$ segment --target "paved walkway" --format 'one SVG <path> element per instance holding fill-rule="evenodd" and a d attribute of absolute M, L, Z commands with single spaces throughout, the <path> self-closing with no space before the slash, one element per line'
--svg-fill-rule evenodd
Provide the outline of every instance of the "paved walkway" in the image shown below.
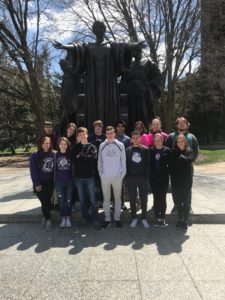
<path fill-rule="evenodd" d="M 174 225 L 175 218 L 168 217 L 169 227 L 165 229 L 157 228 L 144 229 L 140 224 L 134 229 L 129 229 L 129 212 L 123 213 L 122 217 L 124 227 L 120 230 L 114 227 L 107 230 L 95 230 L 89 226 L 80 228 L 77 224 L 78 213 L 73 216 L 75 222 L 71 229 L 60 229 L 55 221 L 53 230 L 49 232 L 40 229 L 39 223 L 41 215 L 38 201 L 32 192 L 28 169 L 13 170 L 1 168 L 0 172 L 0 223 L 0 257 L 0 299 L 5 300 L 47 299 L 118 300 L 123 299 L 158 300 L 196 300 L 200 299 L 209 300 L 225 300 L 225 179 L 225 175 L 221 173 L 207 174 L 203 171 L 196 170 L 193 192 L 194 224 L 185 232 L 176 229 Z M 171 195 L 168 193 L 168 212 L 172 205 Z M 152 196 L 149 196 L 149 209 L 152 204 Z M 14 221 L 17 223 L 8 223 L 3 220 Z M 58 214 L 56 212 L 54 218 L 56 222 Z M 102 219 L 104 213 L 100 212 Z"/>
<path fill-rule="evenodd" d="M 40 203 L 32 192 L 32 186 L 28 169 L 24 168 L 15 169 L 9 168 L 0 168 L 0 179 L 1 183 L 0 188 L 0 222 L 39 222 L 41 217 Z M 194 223 L 225 223 L 225 173 L 219 172 L 215 173 L 216 167 L 214 168 L 214 172 L 207 174 L 207 168 L 201 168 L 197 167 L 195 173 L 193 191 L 193 205 L 194 215 L 192 219 Z M 170 192 L 167 196 L 167 202 L 168 206 L 167 211 L 170 212 L 172 208 L 172 198 Z M 130 214 L 126 212 L 121 215 L 128 223 Z M 152 195 L 149 195 L 148 205 L 149 211 L 152 206 Z M 56 211 L 53 215 L 53 220 L 59 221 L 59 217 Z M 176 219 L 168 215 L 168 221 L 175 221 Z M 76 220 L 79 218 L 79 214 L 75 214 L 72 219 Z M 99 211 L 102 216 L 104 211 Z"/>

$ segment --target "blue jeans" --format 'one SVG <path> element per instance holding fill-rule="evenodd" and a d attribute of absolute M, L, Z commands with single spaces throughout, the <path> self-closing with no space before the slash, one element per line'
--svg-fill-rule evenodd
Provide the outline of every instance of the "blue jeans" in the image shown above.
<path fill-rule="evenodd" d="M 65 183 L 57 181 L 56 180 L 55 186 L 58 196 L 60 212 L 61 217 L 70 216 L 71 216 L 72 206 L 71 198 L 72 200 L 73 183 L 71 179 L 70 181 L 69 181 Z"/>
<path fill-rule="evenodd" d="M 95 186 L 95 179 L 96 178 L 93 177 L 89 178 L 76 178 L 76 184 L 79 197 L 80 201 L 81 210 L 83 218 L 89 221 L 91 217 L 88 212 L 89 208 L 89 204 L 91 206 L 92 214 L 92 220 L 97 222 L 98 218 L 98 213 L 96 205 Z"/>

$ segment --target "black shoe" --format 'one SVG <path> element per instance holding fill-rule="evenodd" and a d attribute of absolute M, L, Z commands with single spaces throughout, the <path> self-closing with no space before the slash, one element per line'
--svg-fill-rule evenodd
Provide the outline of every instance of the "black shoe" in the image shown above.
<path fill-rule="evenodd" d="M 109 221 L 104 221 L 103 226 L 102 224 L 102 229 L 107 229 L 111 226 L 111 222 Z"/>
<path fill-rule="evenodd" d="M 177 210 L 177 206 L 176 208 L 175 204 L 171 211 L 171 215 L 177 215 L 178 214 Z"/>
<path fill-rule="evenodd" d="M 165 221 L 165 219 L 161 219 L 160 223 L 160 227 L 163 228 L 169 227 L 168 226 L 168 225 Z"/>
<path fill-rule="evenodd" d="M 116 228 L 122 228 L 122 225 L 121 221 L 116 221 L 115 220 Z"/>
<path fill-rule="evenodd" d="M 124 212 L 125 211 L 127 210 L 127 207 L 123 204 L 121 208 Z"/>
<path fill-rule="evenodd" d="M 153 226 L 156 227 L 160 227 L 160 221 L 161 223 L 160 219 L 156 219 L 154 222 Z"/>
<path fill-rule="evenodd" d="M 186 221 L 182 222 L 181 228 L 185 230 L 189 229 L 188 228 L 188 223 L 189 222 Z"/>

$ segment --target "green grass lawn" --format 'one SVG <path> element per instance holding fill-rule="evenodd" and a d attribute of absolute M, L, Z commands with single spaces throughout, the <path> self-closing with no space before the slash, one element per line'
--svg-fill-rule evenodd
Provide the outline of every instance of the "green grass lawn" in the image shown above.
<path fill-rule="evenodd" d="M 33 146 L 26 152 L 24 152 L 25 150 L 25 148 L 21 147 L 20 148 L 16 148 L 16 155 L 26 154 L 30 154 L 34 152 L 35 151 L 37 147 Z M 7 150 L 0 151 L 0 156 L 11 156 L 12 154 L 11 150 L 7 149 Z"/>
<path fill-rule="evenodd" d="M 225 149 L 220 149 L 222 150 L 200 150 L 198 160 L 197 158 L 196 164 L 204 164 L 220 162 L 224 161 L 225 163 Z"/>

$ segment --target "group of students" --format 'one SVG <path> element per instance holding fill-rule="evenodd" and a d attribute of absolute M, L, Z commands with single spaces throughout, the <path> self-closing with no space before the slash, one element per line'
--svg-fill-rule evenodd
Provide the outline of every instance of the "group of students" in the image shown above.
<path fill-rule="evenodd" d="M 153 209 L 155 214 L 154 227 L 167 227 L 165 216 L 167 206 L 166 199 L 170 177 L 174 206 L 172 213 L 177 209 L 178 217 L 177 227 L 187 230 L 189 215 L 191 211 L 191 193 L 193 178 L 193 163 L 198 155 L 198 143 L 196 137 L 188 131 L 189 123 L 183 116 L 176 120 L 176 131 L 168 135 L 162 131 L 160 118 L 155 117 L 150 124 L 150 132 L 147 132 L 141 121 L 136 122 L 130 138 L 125 133 L 125 124 L 122 120 L 115 124 L 115 128 L 111 126 L 107 126 L 103 135 L 103 123 L 99 119 L 93 123 L 93 133 L 89 135 L 86 127 L 78 127 L 73 123 L 69 123 L 66 130 L 65 136 L 57 138 L 53 133 L 53 127 L 51 122 L 45 122 L 45 134 L 39 138 L 37 151 L 30 156 L 30 171 L 35 193 L 40 200 L 43 214 L 42 229 L 51 230 L 51 198 L 55 187 L 58 197 L 61 220 L 60 227 L 71 227 L 72 196 L 75 185 L 78 194 L 82 216 L 82 224 L 91 223 L 96 227 L 100 228 L 96 198 L 96 186 L 100 188 L 103 198 L 103 207 L 105 218 L 102 228 L 107 230 L 111 225 L 111 202 L 114 201 L 114 220 L 117 228 L 121 228 L 121 208 L 124 204 L 122 201 L 125 189 L 127 189 L 131 212 L 130 228 L 135 228 L 138 222 L 136 200 L 140 198 L 141 210 L 141 222 L 144 228 L 150 227 L 147 217 L 147 204 L 149 187 L 153 195 Z"/>

